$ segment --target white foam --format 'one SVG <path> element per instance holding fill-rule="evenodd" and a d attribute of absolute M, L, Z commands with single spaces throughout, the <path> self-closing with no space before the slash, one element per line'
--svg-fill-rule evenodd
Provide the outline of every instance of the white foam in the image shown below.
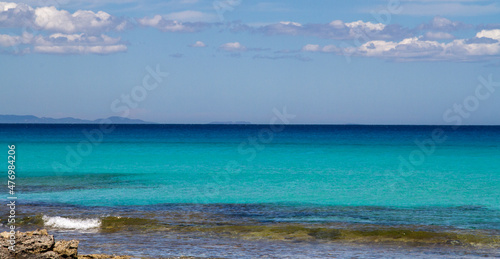
<path fill-rule="evenodd" d="M 66 229 L 88 230 L 89 229 L 99 228 L 101 225 L 101 220 L 96 218 L 97 219 L 80 219 L 66 218 L 58 216 L 55 217 L 43 216 L 44 225 L 47 226 L 55 228 Z"/>

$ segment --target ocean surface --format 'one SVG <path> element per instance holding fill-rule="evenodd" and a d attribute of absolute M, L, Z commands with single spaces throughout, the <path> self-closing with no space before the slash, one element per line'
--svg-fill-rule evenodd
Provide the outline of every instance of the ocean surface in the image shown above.
<path fill-rule="evenodd" d="M 233 125 L 58 125 L 0 124 L 0 139 L 6 169 L 8 145 L 16 145 L 16 191 L 19 217 L 18 224 L 21 229 L 47 228 L 55 233 L 56 238 L 75 238 L 81 240 L 80 251 L 84 253 L 101 252 L 155 257 L 188 256 L 235 258 L 324 258 L 332 257 L 387 258 L 463 258 L 500 255 L 500 126 L 465 126 L 456 128 L 444 126 L 421 126 Z M 0 194 L 0 201 L 8 201 L 7 174 L 3 174 L 4 194 Z"/>

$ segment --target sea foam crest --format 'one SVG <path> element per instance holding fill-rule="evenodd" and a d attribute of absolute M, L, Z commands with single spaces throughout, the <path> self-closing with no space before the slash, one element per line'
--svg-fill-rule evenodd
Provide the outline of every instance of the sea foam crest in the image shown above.
<path fill-rule="evenodd" d="M 80 219 L 66 218 L 58 216 L 52 217 L 47 216 L 43 216 L 42 218 L 45 226 L 48 226 L 56 228 L 65 229 L 73 229 L 84 230 L 98 228 L 101 226 L 101 220 L 96 218 L 97 219 Z"/>

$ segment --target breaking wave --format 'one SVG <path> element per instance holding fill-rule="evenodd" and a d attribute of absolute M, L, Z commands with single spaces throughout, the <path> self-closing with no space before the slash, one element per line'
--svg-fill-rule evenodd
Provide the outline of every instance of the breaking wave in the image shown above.
<path fill-rule="evenodd" d="M 42 218 L 45 226 L 62 229 L 88 230 L 89 229 L 99 228 L 101 225 L 101 220 L 96 218 L 94 219 L 82 219 L 66 218 L 58 216 L 52 217 L 47 216 L 43 216 Z"/>

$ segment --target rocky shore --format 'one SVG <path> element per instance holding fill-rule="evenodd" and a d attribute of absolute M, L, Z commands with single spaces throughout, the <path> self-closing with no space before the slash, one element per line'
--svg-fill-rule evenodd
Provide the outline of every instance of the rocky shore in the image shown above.
<path fill-rule="evenodd" d="M 54 236 L 48 234 L 47 230 L 43 229 L 29 232 L 20 232 L 18 231 L 13 234 L 6 232 L 0 233 L 0 259 L 130 259 L 130 256 L 105 255 L 103 254 L 78 255 L 78 249 L 79 241 L 75 240 L 65 241 L 66 240 L 55 241 Z M 13 236 L 15 236 L 15 247 L 12 247 L 12 244 Z M 14 248 L 13 252 L 9 247 Z"/>

